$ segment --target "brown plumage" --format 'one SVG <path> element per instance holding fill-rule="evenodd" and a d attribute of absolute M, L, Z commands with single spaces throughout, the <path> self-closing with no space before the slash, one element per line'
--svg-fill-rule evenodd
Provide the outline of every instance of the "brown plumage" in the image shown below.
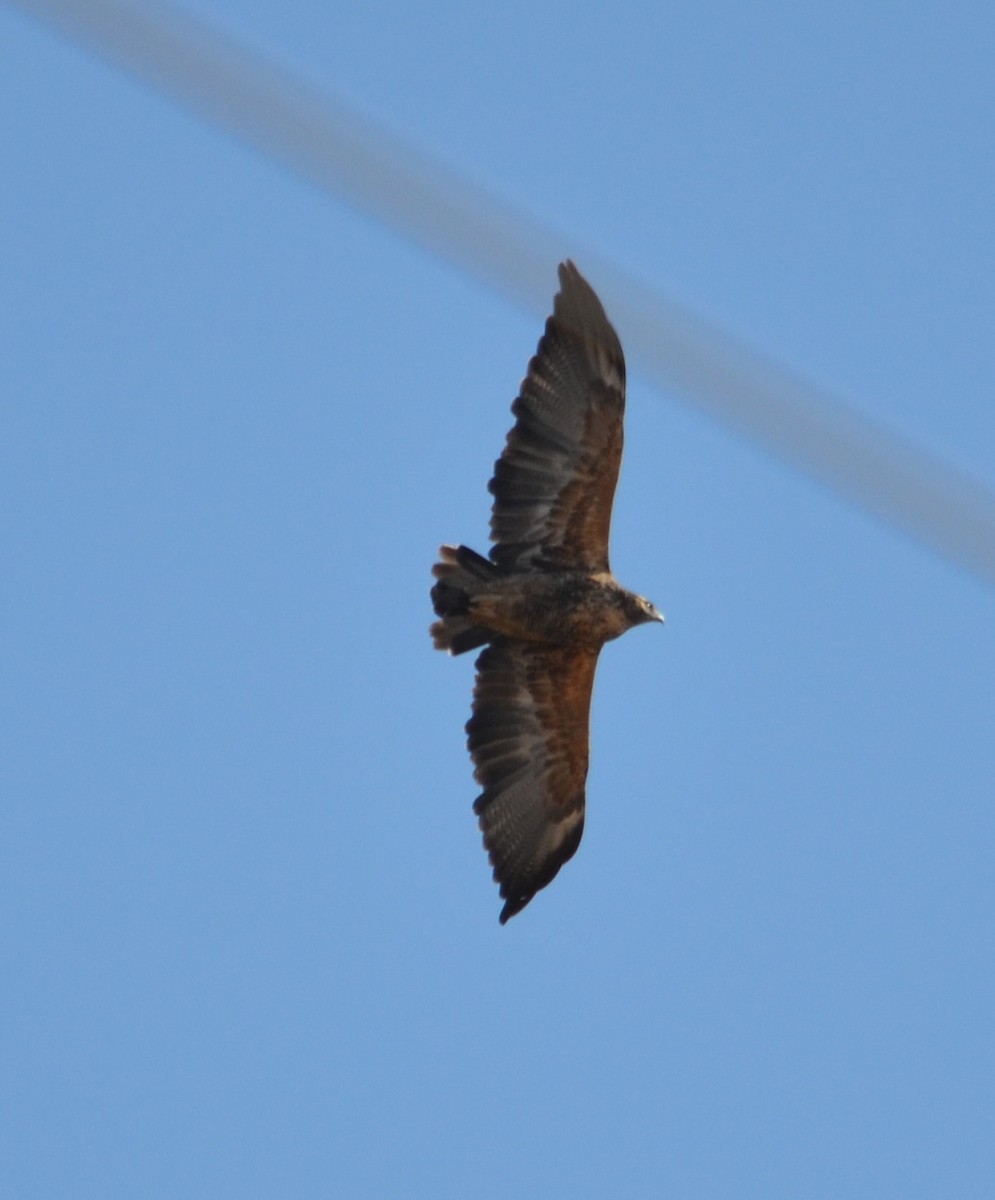
<path fill-rule="evenodd" d="M 610 573 L 608 550 L 611 509 L 622 453 L 625 374 L 623 351 L 596 295 L 570 261 L 559 266 L 560 292 L 512 409 L 516 420 L 488 487 L 494 496 L 489 560 L 464 547 L 442 546 L 431 597 L 438 620 L 430 629 L 436 647 L 457 655 L 486 644 L 478 658 L 472 715 L 466 727 L 476 778 L 483 789 L 474 806 L 504 903 L 501 924 L 522 909 L 576 851 L 583 832 L 590 701 L 600 646 L 638 624 L 662 618 L 650 602 L 622 588 Z"/>

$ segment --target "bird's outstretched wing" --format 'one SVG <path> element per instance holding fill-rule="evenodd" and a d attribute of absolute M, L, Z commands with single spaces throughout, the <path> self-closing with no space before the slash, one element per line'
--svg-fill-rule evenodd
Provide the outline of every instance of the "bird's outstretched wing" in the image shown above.
<path fill-rule="evenodd" d="M 624 357 L 619 340 L 593 290 L 570 261 L 559 266 L 560 292 L 512 409 L 516 420 L 488 487 L 494 496 L 491 524 L 491 559 L 504 570 L 551 568 L 595 571 L 608 570 L 608 544 L 612 505 L 622 452 L 625 385 Z"/>
<path fill-rule="evenodd" d="M 585 647 L 560 648 L 501 640 L 486 648 L 478 658 L 472 717 L 467 724 L 468 743 L 475 765 L 475 776 L 483 789 L 474 806 L 504 904 L 500 917 L 502 924 L 528 904 L 536 892 L 551 882 L 563 864 L 577 851 L 583 831 L 589 736 L 589 712 L 598 651 Z"/>

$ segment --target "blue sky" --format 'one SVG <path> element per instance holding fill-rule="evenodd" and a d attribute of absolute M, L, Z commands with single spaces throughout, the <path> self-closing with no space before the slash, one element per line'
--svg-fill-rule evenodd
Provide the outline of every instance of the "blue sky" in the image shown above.
<path fill-rule="evenodd" d="M 991 1197 L 995 1188 L 995 811 L 995 594 L 633 375 L 613 538 L 616 573 L 666 611 L 668 625 L 637 630 L 605 651 L 595 691 L 586 839 L 556 883 L 504 929 L 470 806 L 476 793 L 464 744 L 472 668 L 430 650 L 429 569 L 441 540 L 487 548 L 488 479 L 540 323 L 13 10 L 0 6 L 0 340 L 3 346 L 0 848 L 2 978 L 0 1190 L 15 1197 L 363 1197 Z M 989 4 L 369 4 L 216 3 L 196 8 L 484 184 L 995 487 L 995 154 L 995 22 Z"/>

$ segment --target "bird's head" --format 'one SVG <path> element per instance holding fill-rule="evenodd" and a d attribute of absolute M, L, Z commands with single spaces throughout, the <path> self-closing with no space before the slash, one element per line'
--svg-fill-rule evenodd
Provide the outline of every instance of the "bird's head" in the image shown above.
<path fill-rule="evenodd" d="M 630 592 L 629 599 L 629 610 L 628 615 L 633 626 L 649 622 L 655 622 L 664 623 L 665 618 L 652 602 L 641 596 Z"/>

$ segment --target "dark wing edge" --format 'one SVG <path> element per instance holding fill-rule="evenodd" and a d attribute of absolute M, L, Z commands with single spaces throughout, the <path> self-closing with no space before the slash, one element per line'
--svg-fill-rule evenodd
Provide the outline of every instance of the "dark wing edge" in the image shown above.
<path fill-rule="evenodd" d="M 494 497 L 491 521 L 491 559 L 506 571 L 529 566 L 597 571 L 608 570 L 608 546 L 612 506 L 622 453 L 626 366 L 620 342 L 596 294 L 570 260 L 559 266 L 560 290 L 511 412 L 517 417 L 488 487 Z"/>
<path fill-rule="evenodd" d="M 500 916 L 501 925 L 527 905 L 536 893 L 549 884 L 578 848 L 583 833 L 589 737 L 589 714 L 598 650 L 536 646 L 521 642 L 497 641 L 478 656 L 473 713 L 466 727 L 476 778 L 484 790 L 473 804 L 501 897 L 506 900 Z"/>

